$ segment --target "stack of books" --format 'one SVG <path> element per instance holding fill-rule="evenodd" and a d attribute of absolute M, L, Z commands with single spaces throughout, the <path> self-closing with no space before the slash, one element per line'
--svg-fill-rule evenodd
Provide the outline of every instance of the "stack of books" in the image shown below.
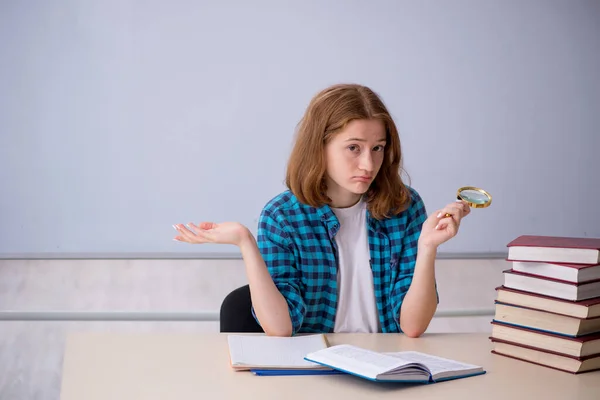
<path fill-rule="evenodd" d="M 493 346 L 492 353 L 572 373 L 579 373 L 600 369 L 600 238 L 583 238 L 524 235 L 508 243 L 508 259 L 512 264 L 512 269 L 504 271 L 504 285 L 497 288 L 497 293 L 491 339 Z"/>

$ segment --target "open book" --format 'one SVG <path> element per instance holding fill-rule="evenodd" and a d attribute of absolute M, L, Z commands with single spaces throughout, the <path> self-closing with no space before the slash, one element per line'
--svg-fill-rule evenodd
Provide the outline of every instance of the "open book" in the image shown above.
<path fill-rule="evenodd" d="M 380 353 L 350 345 L 338 345 L 307 354 L 305 359 L 309 361 L 373 381 L 432 383 L 446 380 L 455 379 L 484 374 L 484 369 L 480 366 L 460 362 L 418 352 L 410 351 L 387 353 Z"/>
<path fill-rule="evenodd" d="M 305 370 L 309 369 L 318 370 L 327 368 L 305 360 L 304 356 L 308 353 L 328 348 L 328 344 L 324 334 L 301 335 L 290 337 L 275 337 L 263 335 L 233 335 L 228 335 L 228 341 L 231 367 L 236 370 Z"/>

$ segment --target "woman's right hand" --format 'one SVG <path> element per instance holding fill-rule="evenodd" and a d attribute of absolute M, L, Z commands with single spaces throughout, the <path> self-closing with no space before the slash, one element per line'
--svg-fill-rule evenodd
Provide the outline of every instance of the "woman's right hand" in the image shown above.
<path fill-rule="evenodd" d="M 176 224 L 172 226 L 178 231 L 179 235 L 174 238 L 174 240 L 195 244 L 213 243 L 218 244 L 231 244 L 240 246 L 244 240 L 248 239 L 251 235 L 250 231 L 243 225 L 237 222 L 226 222 L 217 224 L 212 222 L 203 222 L 197 225 L 189 223 L 184 226 L 183 224 Z"/>

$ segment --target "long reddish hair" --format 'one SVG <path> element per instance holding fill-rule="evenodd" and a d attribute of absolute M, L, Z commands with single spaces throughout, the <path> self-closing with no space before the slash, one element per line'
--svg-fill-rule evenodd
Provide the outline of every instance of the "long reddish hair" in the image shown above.
<path fill-rule="evenodd" d="M 383 102 L 377 94 L 367 87 L 355 84 L 337 84 L 324 89 L 313 97 L 298 126 L 295 143 L 288 162 L 286 176 L 286 185 L 300 202 L 316 207 L 331 203 L 331 199 L 326 194 L 326 172 L 325 145 L 351 121 L 358 119 L 377 119 L 383 122 L 386 132 L 386 144 L 382 166 L 366 194 L 368 209 L 375 219 L 381 219 L 399 214 L 406 208 L 410 200 L 409 188 L 401 180 L 402 156 L 399 135 L 395 124 Z"/>

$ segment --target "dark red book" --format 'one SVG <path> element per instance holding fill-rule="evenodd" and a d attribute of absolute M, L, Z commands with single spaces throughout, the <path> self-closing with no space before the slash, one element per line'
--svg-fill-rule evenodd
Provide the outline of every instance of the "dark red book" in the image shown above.
<path fill-rule="evenodd" d="M 600 333 L 600 317 L 585 319 L 567 316 L 550 311 L 539 310 L 511 304 L 495 302 L 495 313 L 493 321 L 552 333 L 554 334 L 573 337 L 578 337 L 591 334 Z"/>
<path fill-rule="evenodd" d="M 562 299 L 574 301 L 580 301 L 597 297 L 600 297 L 600 280 L 596 280 L 582 283 L 575 283 L 552 278 L 542 277 L 512 270 L 504 270 L 504 286 L 510 288 L 539 294 Z"/>
<path fill-rule="evenodd" d="M 500 286 L 496 288 L 497 292 L 496 301 L 541 310 L 584 319 L 598 317 L 600 317 L 600 297 L 590 299 L 577 302 L 538 294 Z"/>
<path fill-rule="evenodd" d="M 555 236 L 529 235 L 522 235 L 507 244 L 508 249 L 508 259 L 512 261 L 528 261 L 551 262 L 579 264 L 600 264 L 600 238 L 561 237 Z"/>
<path fill-rule="evenodd" d="M 517 343 L 510 341 L 502 340 L 491 337 L 493 345 L 492 353 L 527 362 L 538 365 L 576 374 L 600 369 L 600 355 L 595 355 L 580 357 L 570 356 L 563 354 Z"/>
<path fill-rule="evenodd" d="M 539 276 L 557 279 L 577 283 L 585 282 L 600 279 L 600 264 L 583 264 L 561 263 L 538 262 L 530 261 L 521 261 L 507 260 L 512 262 L 512 270 Z"/>
<path fill-rule="evenodd" d="M 567 356 L 578 357 L 600 356 L 600 333 L 593 334 L 576 337 L 570 337 L 539 330 L 492 321 L 492 337 L 498 340 L 502 340 L 519 344 L 523 346 L 529 346 L 541 350 L 548 351 Z"/>

